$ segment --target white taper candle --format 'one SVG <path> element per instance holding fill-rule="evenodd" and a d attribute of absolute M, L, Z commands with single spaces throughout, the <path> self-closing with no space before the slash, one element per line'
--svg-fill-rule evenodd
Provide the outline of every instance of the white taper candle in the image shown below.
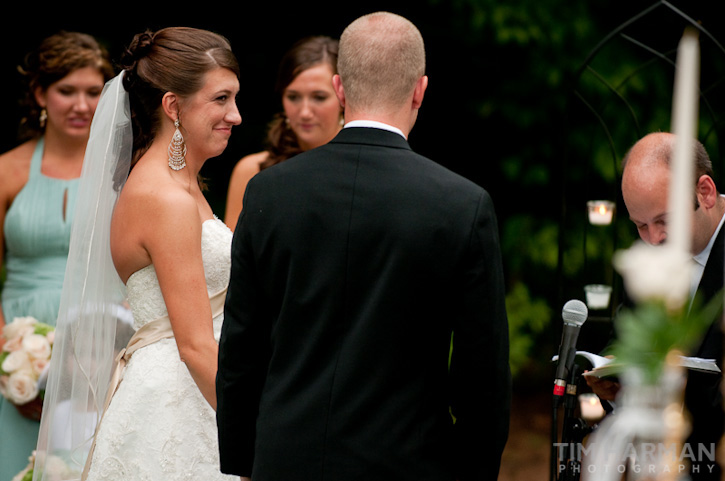
<path fill-rule="evenodd" d="M 696 136 L 699 95 L 699 44 L 696 30 L 690 27 L 685 30 L 678 47 L 675 77 L 672 116 L 672 131 L 676 136 L 672 162 L 669 199 L 668 244 L 676 249 L 689 253 L 691 246 L 691 221 L 694 204 L 693 140 Z"/>

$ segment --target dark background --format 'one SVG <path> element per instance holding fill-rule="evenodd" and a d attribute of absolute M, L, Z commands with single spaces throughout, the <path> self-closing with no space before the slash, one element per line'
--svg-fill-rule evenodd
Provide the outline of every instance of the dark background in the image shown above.
<path fill-rule="evenodd" d="M 448 33 L 432 23 L 444 6 L 436 7 L 410 2 L 355 2 L 299 2 L 295 5 L 286 5 L 281 2 L 227 2 L 223 5 L 205 2 L 153 4 L 128 8 L 116 13 L 99 13 L 106 9 L 99 3 L 89 7 L 69 6 L 39 7 L 38 11 L 5 20 L 6 26 L 0 33 L 0 39 L 5 47 L 0 67 L 2 126 L 0 130 L 0 150 L 5 151 L 14 146 L 19 115 L 16 104 L 22 88 L 16 69 L 26 52 L 34 48 L 41 39 L 59 30 L 76 30 L 92 34 L 106 46 L 114 60 L 118 59 L 122 50 L 138 32 L 170 26 L 190 26 L 212 30 L 229 38 L 241 66 L 241 90 L 237 101 L 244 123 L 234 131 L 229 147 L 221 157 L 208 162 L 202 173 L 212 181 L 209 199 L 219 216 L 223 215 L 223 198 L 226 194 L 228 176 L 235 161 L 247 154 L 261 149 L 266 125 L 281 105 L 273 90 L 278 62 L 286 49 L 302 36 L 322 34 L 338 38 L 345 26 L 360 15 L 378 10 L 390 10 L 403 15 L 419 25 L 429 46 L 429 73 L 439 79 L 427 99 L 425 109 L 411 142 L 414 148 L 436 158 L 437 145 L 449 144 L 451 129 L 456 123 L 457 86 L 443 84 L 448 71 L 453 71 L 451 62 L 456 53 Z M 443 135 L 431 133 L 434 124 L 448 132 Z"/>

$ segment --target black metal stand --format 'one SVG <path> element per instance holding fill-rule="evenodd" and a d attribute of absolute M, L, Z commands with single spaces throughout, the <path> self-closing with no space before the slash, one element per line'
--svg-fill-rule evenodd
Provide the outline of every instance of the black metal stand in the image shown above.
<path fill-rule="evenodd" d="M 570 374 L 570 378 L 564 396 L 554 396 L 553 402 L 552 423 L 551 481 L 579 481 L 581 474 L 581 444 L 583 440 L 594 428 L 576 415 L 578 387 L 581 371 L 578 365 L 574 364 Z M 558 415 L 560 406 L 563 406 L 564 417 L 562 423 L 561 440 L 559 443 L 559 430 Z"/>

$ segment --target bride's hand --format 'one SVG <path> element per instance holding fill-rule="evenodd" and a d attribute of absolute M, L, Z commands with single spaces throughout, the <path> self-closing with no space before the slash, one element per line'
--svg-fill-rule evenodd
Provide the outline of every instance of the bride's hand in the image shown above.
<path fill-rule="evenodd" d="M 243 481 L 251 481 L 251 478 L 247 477 L 241 477 L 240 480 Z"/>

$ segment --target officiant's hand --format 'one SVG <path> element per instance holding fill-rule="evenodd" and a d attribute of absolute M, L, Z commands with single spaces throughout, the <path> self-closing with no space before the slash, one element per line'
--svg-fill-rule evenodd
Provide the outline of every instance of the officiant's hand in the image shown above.
<path fill-rule="evenodd" d="M 586 379 L 587 384 L 592 390 L 601 400 L 610 401 L 614 401 L 621 385 L 617 382 L 592 376 L 582 376 Z"/>
<path fill-rule="evenodd" d="M 22 416 L 35 421 L 40 421 L 41 417 L 42 409 L 42 405 L 43 401 L 37 396 L 34 400 L 22 405 L 15 405 L 15 406 Z"/>

